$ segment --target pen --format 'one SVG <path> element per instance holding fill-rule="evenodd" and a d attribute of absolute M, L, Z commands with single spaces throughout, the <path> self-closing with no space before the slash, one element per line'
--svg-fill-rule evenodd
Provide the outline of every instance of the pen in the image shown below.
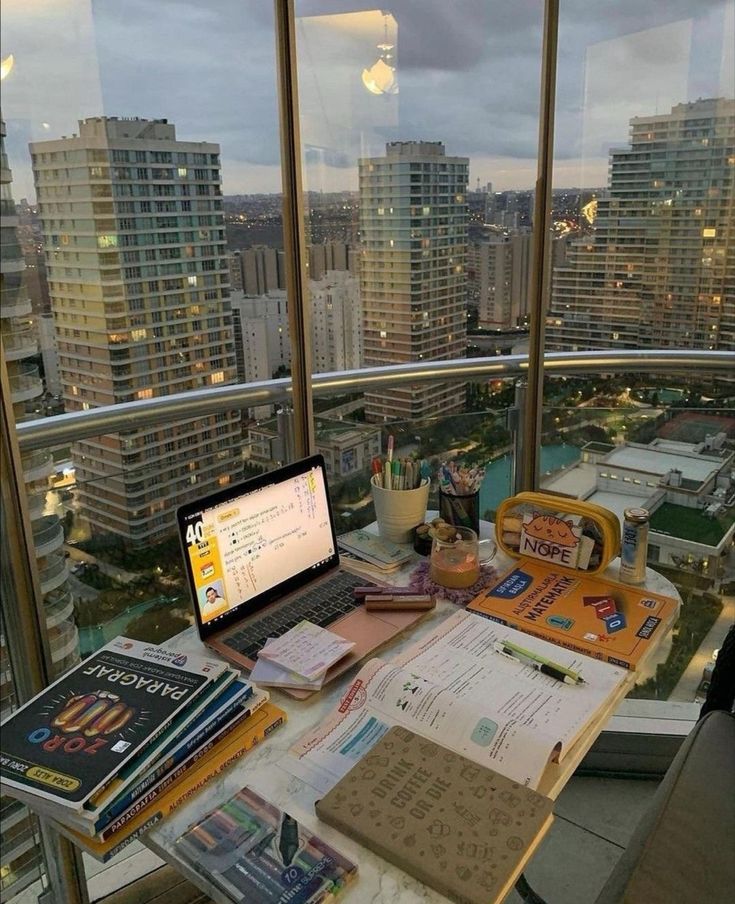
<path fill-rule="evenodd" d="M 550 661 L 533 652 L 520 647 L 508 641 L 500 641 L 493 644 L 496 652 L 525 663 L 538 671 L 566 684 L 581 684 L 585 681 L 578 673 Z"/>

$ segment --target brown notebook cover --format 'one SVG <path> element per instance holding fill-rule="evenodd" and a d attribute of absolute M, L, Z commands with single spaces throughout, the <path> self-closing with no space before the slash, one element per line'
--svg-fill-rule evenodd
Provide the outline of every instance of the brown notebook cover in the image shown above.
<path fill-rule="evenodd" d="M 317 816 L 459 904 L 488 904 L 505 897 L 552 822 L 552 802 L 548 798 L 402 727 L 392 727 L 316 806 Z"/>

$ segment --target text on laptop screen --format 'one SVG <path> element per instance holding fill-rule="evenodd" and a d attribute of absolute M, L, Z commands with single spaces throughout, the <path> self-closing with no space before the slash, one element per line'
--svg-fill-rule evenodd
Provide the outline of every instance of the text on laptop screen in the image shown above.
<path fill-rule="evenodd" d="M 294 476 L 256 489 L 224 502 L 207 507 L 186 519 L 185 544 L 191 566 L 196 600 L 203 624 L 241 607 L 256 597 L 300 573 L 315 568 L 335 554 L 324 474 L 319 466 Z"/>

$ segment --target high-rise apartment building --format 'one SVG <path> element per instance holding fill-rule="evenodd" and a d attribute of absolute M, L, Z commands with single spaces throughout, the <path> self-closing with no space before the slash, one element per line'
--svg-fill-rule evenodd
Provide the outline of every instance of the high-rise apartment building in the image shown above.
<path fill-rule="evenodd" d="M 7 368 L 13 417 L 16 423 L 38 417 L 36 410 L 44 389 L 38 366 L 38 337 L 32 321 L 32 306 L 27 289 L 24 255 L 17 236 L 18 218 L 11 191 L 12 173 L 8 167 L 4 144 L 5 124 L 0 122 L 0 237 L 2 248 L 0 259 L 0 335 Z M 64 536 L 63 523 L 56 512 L 47 512 L 46 500 L 49 476 L 54 472 L 54 462 L 50 450 L 38 450 L 21 456 L 35 554 L 54 675 L 59 675 L 79 661 L 79 640 L 74 618 L 74 604 L 68 581 L 68 568 L 63 550 Z M 40 876 L 40 854 L 37 848 L 35 817 L 18 801 L 3 797 L 0 801 L 0 824 L 3 840 L 0 865 L 0 896 L 3 900 Z M 0 720 L 6 719 L 16 704 L 12 672 L 0 622 Z M 2 600 L 15 606 L 15 599 Z"/>
<path fill-rule="evenodd" d="M 359 282 L 357 278 L 345 270 L 327 270 L 320 280 L 310 279 L 309 292 L 311 305 L 312 350 L 314 372 L 342 371 L 362 368 L 362 336 L 363 318 Z"/>
<path fill-rule="evenodd" d="M 567 265 L 554 270 L 551 310 L 547 323 L 547 345 L 556 349 L 676 347 L 731 350 L 735 347 L 735 100 L 707 99 L 675 106 L 668 114 L 636 117 L 631 120 L 630 147 L 612 150 L 608 195 L 598 198 L 596 219 L 592 233 L 569 244 Z"/>
<path fill-rule="evenodd" d="M 256 382 L 270 380 L 279 369 L 290 369 L 291 351 L 286 294 L 284 290 L 275 290 L 266 295 L 246 296 L 241 292 L 234 292 L 231 296 L 238 375 L 240 382 Z"/>
<path fill-rule="evenodd" d="M 469 159 L 446 156 L 442 142 L 407 142 L 389 142 L 384 157 L 362 158 L 359 163 L 361 259 L 360 282 L 364 320 L 364 362 L 366 366 L 457 358 L 466 355 L 466 306 L 465 260 L 467 244 L 467 193 Z M 366 394 L 366 414 L 369 419 L 420 418 L 461 409 L 465 397 L 461 386 L 432 383 Z"/>
<path fill-rule="evenodd" d="M 344 242 L 330 241 L 309 245 L 308 251 L 309 265 L 309 277 L 313 280 L 321 280 L 328 271 L 349 271 L 355 275 L 359 267 L 359 255 L 354 247 Z"/>
<path fill-rule="evenodd" d="M 55 320 L 65 409 L 77 410 L 143 399 L 232 382 L 236 377 L 220 179 L 219 145 L 210 143 L 177 141 L 174 125 L 162 120 L 95 117 L 79 122 L 79 135 L 30 144 L 45 247 L 51 302 Z M 72 448 L 82 512 L 96 531 L 115 533 L 134 546 L 164 537 L 173 525 L 174 509 L 185 493 L 205 494 L 237 475 L 238 412 L 181 420 L 162 428 L 132 429 L 124 434 L 82 440 Z"/>
<path fill-rule="evenodd" d="M 530 273 L 532 236 L 528 232 L 490 236 L 483 241 L 470 243 L 468 247 L 467 270 L 469 300 L 478 308 L 478 327 L 485 329 L 508 330 L 523 324 L 528 312 L 528 290 Z"/>
<path fill-rule="evenodd" d="M 264 295 L 272 291 L 285 288 L 284 254 L 282 250 L 264 245 L 259 245 L 229 253 L 228 260 L 232 289 L 241 290 L 247 295 L 255 296 Z"/>

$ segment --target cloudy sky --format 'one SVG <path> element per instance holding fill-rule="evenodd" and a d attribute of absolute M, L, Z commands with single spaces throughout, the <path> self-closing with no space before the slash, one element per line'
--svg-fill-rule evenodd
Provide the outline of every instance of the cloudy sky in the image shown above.
<path fill-rule="evenodd" d="M 381 153 L 387 140 L 443 140 L 449 154 L 470 157 L 470 184 L 492 182 L 495 190 L 532 187 L 536 166 L 542 9 L 542 0 L 397 0 L 393 6 L 378 8 L 358 0 L 296 0 L 303 145 L 307 162 L 307 187 L 317 190 L 356 189 L 356 158 Z M 3 84 L 2 111 L 8 130 L 6 143 L 14 173 L 14 197 L 33 197 L 27 141 L 71 135 L 79 118 L 98 114 L 169 118 L 181 139 L 217 141 L 222 147 L 224 193 L 279 192 L 280 180 L 272 0 L 4 0 L 2 8 L 2 55 L 15 54 L 15 69 Z M 708 96 L 733 96 L 733 0 L 561 0 L 554 185 L 591 187 L 605 184 L 609 148 L 625 143 L 631 116 L 668 112 L 673 104 Z M 361 72 L 375 62 L 386 25 L 396 49 L 399 95 L 373 96 L 362 85 Z"/>

